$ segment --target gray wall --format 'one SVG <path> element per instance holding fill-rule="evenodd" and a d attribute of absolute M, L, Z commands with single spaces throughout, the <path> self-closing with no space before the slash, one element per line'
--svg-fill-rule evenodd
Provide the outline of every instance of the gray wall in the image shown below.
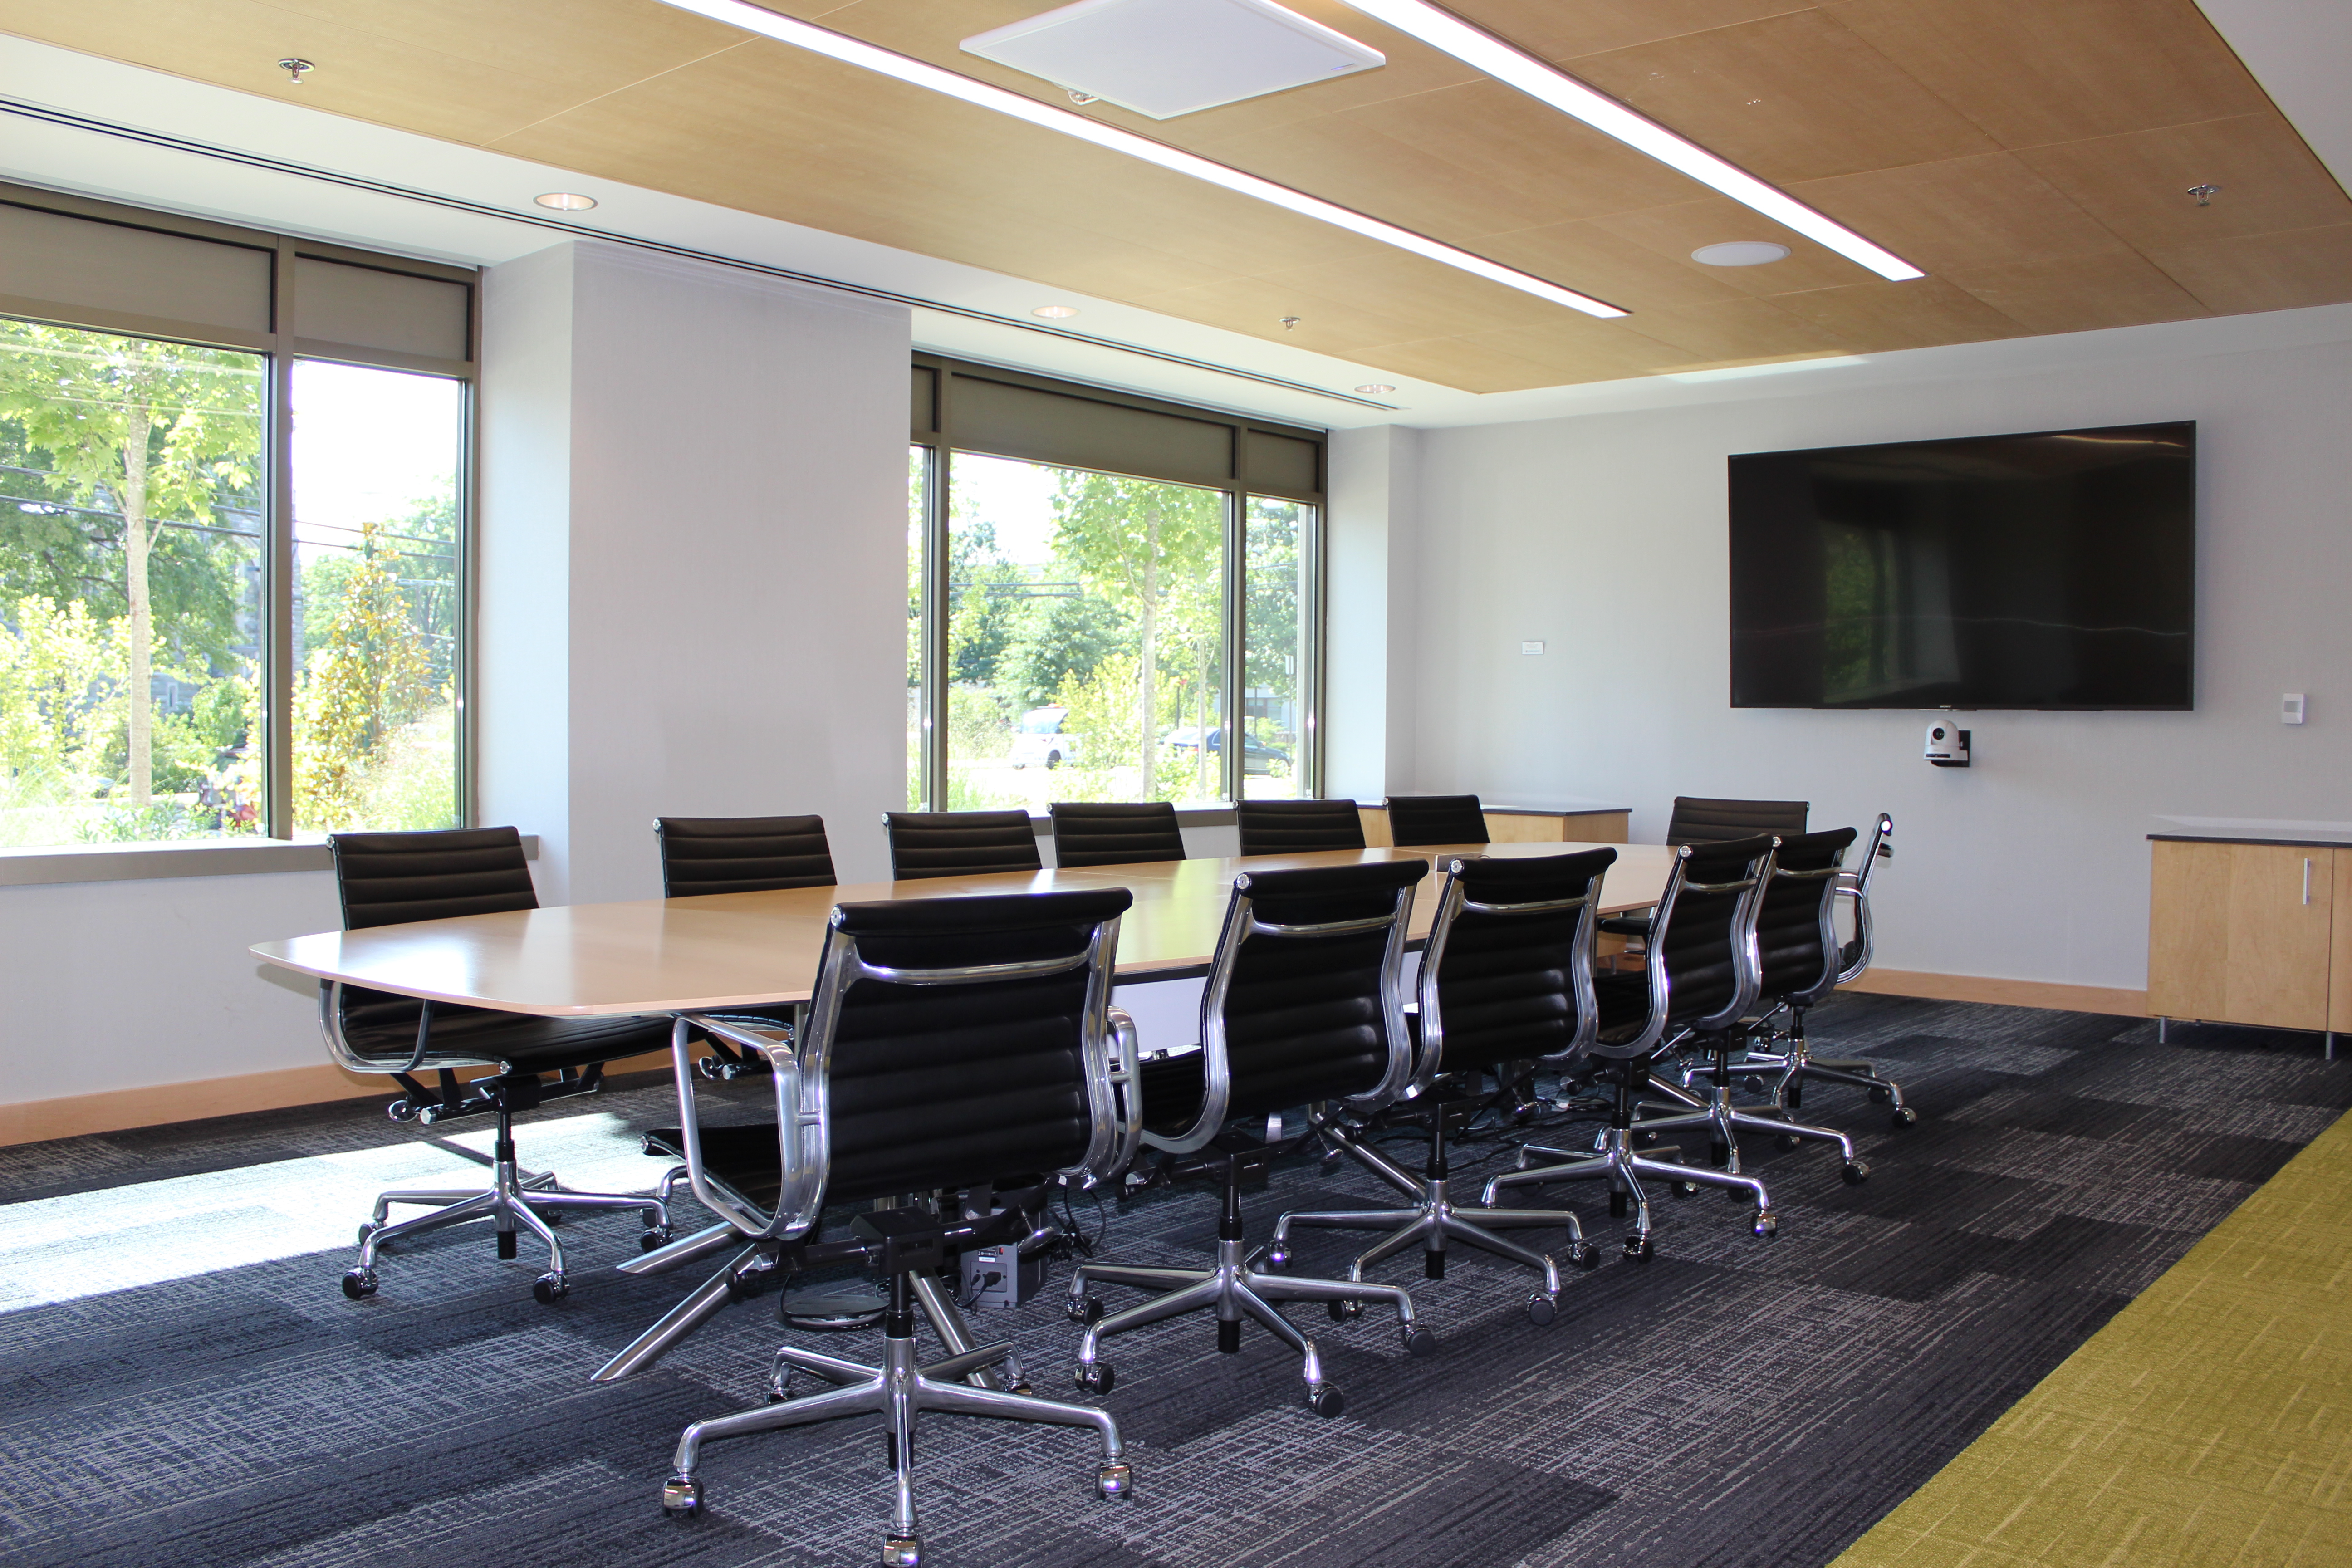
<path fill-rule="evenodd" d="M 1511 425 L 1422 432 L 1409 603 L 1390 605 L 1418 629 L 1417 682 L 1391 698 L 1389 724 L 1412 732 L 1411 772 L 1387 787 L 1477 791 L 1492 798 L 1580 795 L 1629 801 L 1635 841 L 1660 839 L 1674 795 L 1809 798 L 1817 826 L 1864 824 L 1881 808 L 1896 818 L 1898 855 L 1879 881 L 1879 962 L 1891 968 L 2133 988 L 2145 984 L 2148 847 L 2156 814 L 2316 820 L 2352 818 L 2352 620 L 2344 607 L 2352 563 L 2344 474 L 2352 439 L 2352 345 L 2337 344 Z M 1727 700 L 1726 455 L 1735 452 L 2186 418 L 2200 421 L 2200 468 L 2197 711 L 2180 714 L 1982 712 L 1969 716 L 1977 760 L 1969 772 L 1936 770 L 1920 760 L 1924 714 L 1731 710 Z M 2310 692 L 2311 721 L 2298 730 L 2278 722 L 2279 694 Z M 1547 654 L 1522 656 L 1520 641 L 1541 638 Z"/>

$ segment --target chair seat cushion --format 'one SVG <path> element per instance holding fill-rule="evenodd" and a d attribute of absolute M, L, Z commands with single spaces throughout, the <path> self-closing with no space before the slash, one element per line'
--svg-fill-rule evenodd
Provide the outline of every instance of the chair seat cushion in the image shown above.
<path fill-rule="evenodd" d="M 1649 1011 L 1648 976 L 1643 973 L 1595 973 L 1594 987 L 1600 1043 L 1605 1046 L 1640 1033 L 1647 1022 Z"/>
<path fill-rule="evenodd" d="M 1626 916 L 1601 917 L 1596 923 L 1600 931 L 1617 935 L 1646 937 L 1652 929 L 1652 921 L 1646 917 Z"/>
<path fill-rule="evenodd" d="M 1198 1120 L 1205 1097 L 1205 1053 L 1197 1048 L 1179 1054 L 1147 1058 L 1139 1063 L 1142 1099 L 1142 1120 L 1148 1131 L 1171 1137 L 1187 1131 Z"/>
<path fill-rule="evenodd" d="M 445 1062 L 495 1061 L 512 1070 L 555 1070 L 668 1049 L 671 1024 L 666 1017 L 549 1018 L 455 1005 L 436 1004 L 424 1068 Z M 342 1021 L 345 1041 L 361 1056 L 383 1062 L 383 1070 L 393 1070 L 407 1061 L 415 1050 L 420 1004 L 413 998 L 347 991 Z"/>
<path fill-rule="evenodd" d="M 781 1193 L 782 1166 L 774 1121 L 733 1126 L 703 1126 L 700 1130 L 702 1155 L 705 1171 L 750 1201 L 771 1209 Z M 680 1128 L 666 1127 L 650 1130 L 644 1136 L 645 1152 L 679 1162 L 685 1160 L 685 1137 Z"/>

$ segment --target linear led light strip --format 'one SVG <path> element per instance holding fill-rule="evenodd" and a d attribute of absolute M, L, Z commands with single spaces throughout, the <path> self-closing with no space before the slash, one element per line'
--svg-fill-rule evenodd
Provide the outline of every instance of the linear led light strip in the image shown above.
<path fill-rule="evenodd" d="M 966 76 L 738 0 L 665 0 L 666 4 L 1055 131 L 1273 205 L 1596 317 L 1615 318 L 1629 314 L 1624 310 L 1411 231 L 1139 135 Z"/>
<path fill-rule="evenodd" d="M 1343 0 L 1352 7 L 1434 47 L 1644 153 L 1891 280 L 1907 280 L 1926 276 L 1923 271 L 1716 155 L 1553 68 L 1423 0 Z"/>

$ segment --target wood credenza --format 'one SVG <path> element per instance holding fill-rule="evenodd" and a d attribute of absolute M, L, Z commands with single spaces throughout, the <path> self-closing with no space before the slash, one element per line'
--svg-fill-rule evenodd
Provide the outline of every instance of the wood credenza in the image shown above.
<path fill-rule="evenodd" d="M 2352 842 L 2331 839 L 2153 835 L 2147 1010 L 2158 1018 L 2231 1023 L 2326 1033 L 2332 1057 L 2335 1033 L 2352 1030 Z"/>
<path fill-rule="evenodd" d="M 1482 809 L 1490 843 L 1570 842 L 1623 844 L 1628 842 L 1630 807 L 1570 810 L 1502 806 L 1487 806 Z M 1385 806 L 1359 805 L 1366 843 L 1371 847 L 1391 847 L 1393 843 Z"/>

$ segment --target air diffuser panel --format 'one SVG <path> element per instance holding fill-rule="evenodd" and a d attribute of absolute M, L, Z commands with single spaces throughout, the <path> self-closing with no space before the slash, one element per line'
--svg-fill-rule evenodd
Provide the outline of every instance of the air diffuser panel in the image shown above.
<path fill-rule="evenodd" d="M 1385 65 L 1384 55 L 1268 0 L 1080 0 L 1071 5 L 963 39 L 961 49 L 1153 119 L 1169 119 Z"/>

